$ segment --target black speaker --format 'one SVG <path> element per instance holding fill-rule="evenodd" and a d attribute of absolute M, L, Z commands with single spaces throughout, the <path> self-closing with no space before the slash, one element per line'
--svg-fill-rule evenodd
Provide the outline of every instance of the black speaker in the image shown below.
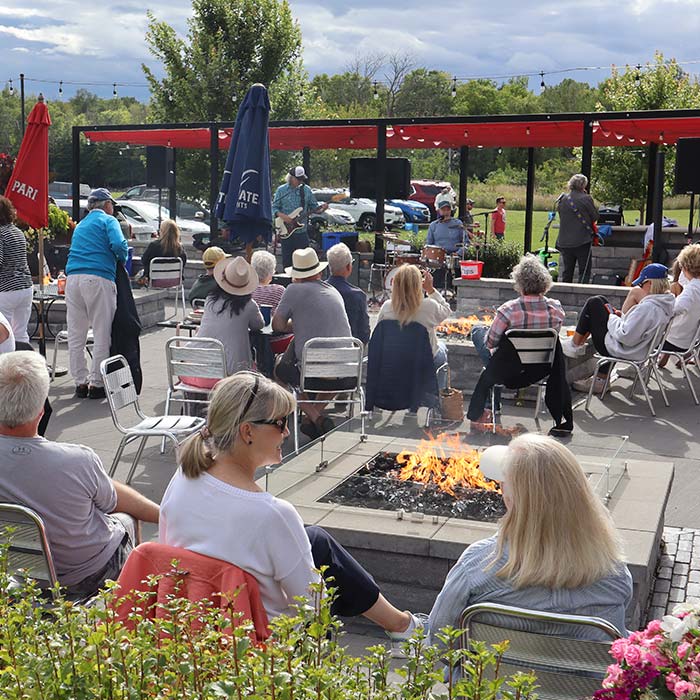
<path fill-rule="evenodd" d="M 151 187 L 166 188 L 174 187 L 174 149 L 162 146 L 146 146 L 147 165 L 146 170 L 146 184 Z"/>
<path fill-rule="evenodd" d="M 376 200 L 377 178 L 377 158 L 350 158 L 350 193 L 352 197 L 364 197 Z M 411 167 L 410 160 L 406 158 L 386 158 L 385 198 L 407 199 L 410 194 Z"/>
<path fill-rule="evenodd" d="M 676 147 L 674 194 L 700 193 L 700 138 L 679 138 Z"/>

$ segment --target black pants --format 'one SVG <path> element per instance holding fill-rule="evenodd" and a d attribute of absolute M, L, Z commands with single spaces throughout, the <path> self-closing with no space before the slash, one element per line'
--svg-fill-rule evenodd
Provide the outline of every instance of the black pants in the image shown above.
<path fill-rule="evenodd" d="M 672 343 L 665 341 L 661 351 L 677 352 L 684 353 L 689 349 L 687 348 L 681 348 Z"/>
<path fill-rule="evenodd" d="M 591 267 L 592 245 L 589 243 L 583 245 L 571 248 L 565 247 L 560 248 L 560 269 L 558 281 L 563 282 L 573 282 L 574 269 L 577 263 L 579 273 L 578 282 L 584 284 L 589 282 Z"/>
<path fill-rule="evenodd" d="M 283 238 L 281 243 L 283 266 L 284 268 L 291 267 L 293 263 L 292 258 L 294 250 L 306 248 L 310 246 L 310 238 L 305 228 L 292 233 L 288 238 Z"/>
<path fill-rule="evenodd" d="M 348 617 L 361 615 L 373 606 L 377 601 L 380 591 L 374 580 L 350 554 L 330 535 L 322 528 L 315 526 L 306 526 L 306 532 L 311 544 L 313 560 L 316 569 L 326 565 L 325 578 L 334 578 L 328 584 L 337 590 L 331 610 L 333 614 Z"/>
<path fill-rule="evenodd" d="M 582 334 L 590 333 L 595 348 L 597 352 L 603 355 L 610 356 L 611 354 L 605 344 L 605 339 L 607 332 L 607 326 L 609 313 L 605 306 L 608 302 L 604 296 L 600 295 L 596 295 L 588 299 L 585 303 L 579 315 L 576 332 Z M 610 367 L 609 363 L 605 363 L 599 368 L 600 374 L 607 374 Z"/>

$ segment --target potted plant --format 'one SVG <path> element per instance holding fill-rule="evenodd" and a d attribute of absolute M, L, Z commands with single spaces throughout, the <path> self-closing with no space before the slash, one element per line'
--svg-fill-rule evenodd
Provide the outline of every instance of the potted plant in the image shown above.
<path fill-rule="evenodd" d="M 45 243 L 45 252 L 47 243 L 51 243 L 53 247 L 65 249 L 61 257 L 65 257 L 75 225 L 67 214 L 54 204 L 49 204 L 48 217 L 48 226 L 42 229 L 36 229 L 21 221 L 17 222 L 18 226 L 23 230 L 27 241 L 27 247 L 28 261 L 31 273 L 35 277 L 39 275 L 38 248 L 39 231 L 42 230 Z"/>

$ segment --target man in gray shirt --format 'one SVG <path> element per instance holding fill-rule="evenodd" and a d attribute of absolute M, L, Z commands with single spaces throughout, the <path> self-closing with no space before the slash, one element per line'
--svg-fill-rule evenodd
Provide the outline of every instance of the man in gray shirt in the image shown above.
<path fill-rule="evenodd" d="M 0 501 L 23 505 L 37 512 L 44 521 L 59 583 L 67 588 L 68 597 L 84 597 L 95 594 L 107 578 L 116 579 L 128 554 L 137 542 L 135 520 L 158 523 L 159 506 L 127 486 L 111 480 L 106 474 L 96 453 L 86 446 L 52 442 L 36 433 L 50 385 L 45 359 L 35 352 L 21 351 L 0 355 Z"/>
<path fill-rule="evenodd" d="M 316 252 L 311 247 L 293 251 L 293 265 L 285 269 L 294 282 L 286 288 L 272 320 L 272 331 L 279 333 L 294 332 L 294 337 L 275 369 L 276 377 L 281 383 L 299 387 L 302 356 L 305 343 L 312 338 L 352 337 L 352 335 L 342 296 L 335 288 L 320 279 L 322 272 L 327 266 L 328 262 L 319 262 Z M 313 438 L 334 428 L 333 421 L 323 413 L 323 404 L 311 404 L 302 400 L 298 405 L 308 418 L 300 425 L 301 431 Z M 344 389 L 348 383 L 340 380 L 319 380 L 318 390 Z"/>

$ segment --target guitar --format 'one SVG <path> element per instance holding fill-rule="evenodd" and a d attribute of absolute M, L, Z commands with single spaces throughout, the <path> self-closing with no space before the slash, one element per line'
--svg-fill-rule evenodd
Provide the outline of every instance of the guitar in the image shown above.
<path fill-rule="evenodd" d="M 289 223 L 286 222 L 279 216 L 275 218 L 275 229 L 280 239 L 285 239 L 289 237 L 295 232 L 304 228 L 308 217 L 308 212 L 303 212 L 302 208 L 300 206 L 287 215 L 293 220 Z"/>

